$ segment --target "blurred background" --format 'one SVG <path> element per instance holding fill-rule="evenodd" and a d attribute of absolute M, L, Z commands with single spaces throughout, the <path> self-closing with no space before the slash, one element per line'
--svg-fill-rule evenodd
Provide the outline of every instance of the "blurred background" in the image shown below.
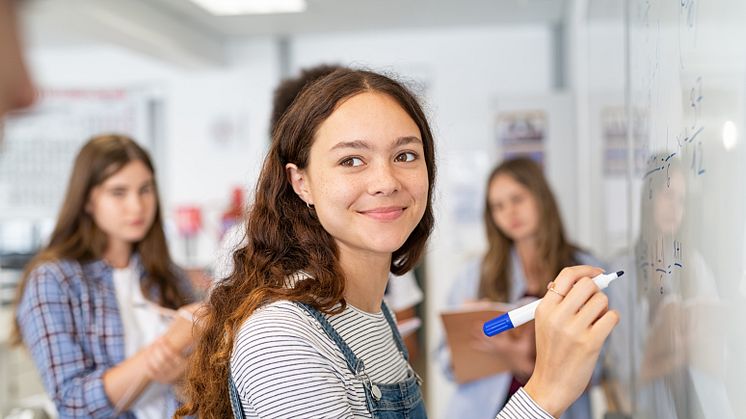
<path fill-rule="evenodd" d="M 197 0 L 27 0 L 22 3 L 22 20 L 29 64 L 41 94 L 36 106 L 6 119 L 0 155 L 0 306 L 3 335 L 11 318 L 10 303 L 23 266 L 50 234 L 63 195 L 73 159 L 80 146 L 93 134 L 112 130 L 133 136 L 154 155 L 170 247 L 175 261 L 192 271 L 195 282 L 209 281 L 221 239 L 251 200 L 253 186 L 269 141 L 269 120 L 273 90 L 281 79 L 297 75 L 300 69 L 322 63 L 349 65 L 393 74 L 406 82 L 422 99 L 435 131 L 439 167 L 435 200 L 437 223 L 427 253 L 415 276 L 426 297 L 416 310 L 423 322 L 417 368 L 426 380 L 426 399 L 431 417 L 440 417 L 453 387 L 432 357 L 443 338 L 439 316 L 451 284 L 466 262 L 480 256 L 486 246 L 482 218 L 486 178 L 493 165 L 507 157 L 525 154 L 542 163 L 560 206 L 569 239 L 606 261 L 625 254 L 636 234 L 641 178 L 636 178 L 635 160 L 644 162 L 650 147 L 637 144 L 627 122 L 629 85 L 629 21 L 640 22 L 651 2 L 602 0 L 298 0 L 257 2 L 256 10 L 218 9 L 238 2 Z M 48 404 L 33 367 L 23 351 L 9 347 L 0 340 L 0 417 L 14 406 Z M 738 63 L 738 109 L 743 115 L 743 73 Z M 607 409 L 603 396 L 593 402 L 599 418 Z M 643 40 L 637 45 L 654 51 L 655 45 Z"/>

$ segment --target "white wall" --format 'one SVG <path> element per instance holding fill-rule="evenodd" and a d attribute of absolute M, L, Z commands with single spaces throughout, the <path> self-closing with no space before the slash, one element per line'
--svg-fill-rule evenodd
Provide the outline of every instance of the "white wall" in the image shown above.
<path fill-rule="evenodd" d="M 578 212 L 583 222 L 579 224 L 578 239 L 594 251 L 598 257 L 613 258 L 627 243 L 627 223 L 634 211 L 630 215 L 630 206 L 627 200 L 627 183 L 624 176 L 610 177 L 604 175 L 604 140 L 601 121 L 603 110 L 613 108 L 625 110 L 625 71 L 623 23 L 620 16 L 594 20 L 583 20 L 577 48 L 581 53 L 576 57 L 578 70 L 575 84 L 578 97 L 577 109 L 578 145 L 576 152 L 580 162 L 578 182 L 579 193 Z"/>

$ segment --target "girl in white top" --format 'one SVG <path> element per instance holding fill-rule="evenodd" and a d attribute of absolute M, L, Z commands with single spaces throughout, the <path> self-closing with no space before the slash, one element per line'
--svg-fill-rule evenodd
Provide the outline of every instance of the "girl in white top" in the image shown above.
<path fill-rule="evenodd" d="M 65 198 L 48 245 L 40 251 L 30 263 L 19 285 L 14 338 L 27 346 L 60 418 L 92 418 L 147 419 L 171 416 L 178 405 L 174 385 L 181 380 L 192 339 L 191 312 L 196 309 L 192 287 L 185 274 L 172 263 L 165 240 L 153 165 L 147 152 L 132 139 L 123 135 L 107 134 L 94 137 L 84 145 L 76 157 Z"/>
<path fill-rule="evenodd" d="M 431 201 L 435 174 L 433 137 L 421 107 L 406 88 L 387 77 L 367 71 L 340 69 L 306 86 L 280 120 L 262 170 L 247 224 L 248 244 L 234 253 L 235 271 L 213 289 L 202 320 L 203 329 L 188 371 L 187 403 L 176 415 L 197 414 L 200 418 L 251 417 L 325 417 L 426 418 L 419 385 L 383 297 L 389 273 L 400 275 L 417 264 L 434 223 Z M 586 387 L 601 344 L 616 322 L 616 313 L 606 311 L 606 300 L 589 278 L 601 269 L 578 266 L 564 271 L 555 279 L 557 292 L 539 307 L 537 321 L 537 357 L 535 375 L 503 410 L 512 417 L 549 417 L 559 415 Z"/>

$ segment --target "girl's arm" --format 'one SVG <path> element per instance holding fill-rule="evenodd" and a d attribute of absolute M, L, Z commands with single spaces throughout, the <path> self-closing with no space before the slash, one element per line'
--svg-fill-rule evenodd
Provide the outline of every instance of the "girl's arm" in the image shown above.
<path fill-rule="evenodd" d="M 169 343 L 169 337 L 174 336 L 177 343 L 184 340 L 184 336 L 191 335 L 191 324 L 185 325 L 188 321 L 175 322 L 165 335 L 133 356 L 114 367 L 100 365 L 95 366 L 76 336 L 76 324 L 73 316 L 75 308 L 70 297 L 73 293 L 59 266 L 50 262 L 37 268 L 31 273 L 18 307 L 17 317 L 24 342 L 28 347 L 48 393 L 54 402 L 61 417 L 76 417 L 111 418 L 126 410 L 151 381 L 172 382 L 183 372 L 185 361 L 177 346 Z"/>
<path fill-rule="evenodd" d="M 618 313 L 608 310 L 608 299 L 589 278 L 601 273 L 602 269 L 586 266 L 578 266 L 564 269 L 555 280 L 555 289 L 566 297 L 551 293 L 547 294 L 537 309 L 535 322 L 537 355 L 536 366 L 533 374 L 524 388 L 527 399 L 519 400 L 521 396 L 514 396 L 497 418 L 510 417 L 508 413 L 521 412 L 517 417 L 536 417 L 522 415 L 523 410 L 510 410 L 519 408 L 521 404 L 533 408 L 538 407 L 552 417 L 558 417 L 580 396 L 587 386 L 603 343 L 619 320 Z"/>

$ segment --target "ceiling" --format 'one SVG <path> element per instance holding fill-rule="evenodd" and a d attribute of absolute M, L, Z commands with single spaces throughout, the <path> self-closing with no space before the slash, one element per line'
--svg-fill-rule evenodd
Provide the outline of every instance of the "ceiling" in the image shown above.
<path fill-rule="evenodd" d="M 303 34 L 406 29 L 497 25 L 554 24 L 563 21 L 568 0 L 307 0 L 308 6 L 305 12 L 296 14 L 252 15 L 221 17 L 213 16 L 188 0 L 31 0 L 24 2 L 23 15 L 28 39 L 32 46 L 51 47 L 97 43 L 114 44 L 189 66 L 218 65 L 224 60 L 223 51 L 227 42 L 269 36 L 299 36 Z"/>
<path fill-rule="evenodd" d="M 227 36 L 241 36 L 274 35 L 342 31 L 477 25 L 543 23 L 561 21 L 565 0 L 364 0 L 307 0 L 308 6 L 304 13 L 223 17 L 212 16 L 189 0 L 149 0 L 154 6 L 215 33 Z"/>

